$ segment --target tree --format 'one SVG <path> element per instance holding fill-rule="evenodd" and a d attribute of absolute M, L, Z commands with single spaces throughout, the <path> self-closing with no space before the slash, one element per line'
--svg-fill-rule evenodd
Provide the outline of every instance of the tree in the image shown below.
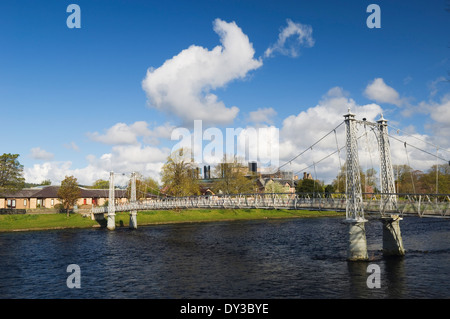
<path fill-rule="evenodd" d="M 360 180 L 362 192 L 370 192 L 370 187 L 372 187 L 373 191 L 377 191 L 377 185 L 376 170 L 372 168 L 367 169 L 365 173 L 360 166 Z M 341 168 L 338 174 L 334 180 L 333 179 L 332 185 L 335 191 L 342 193 L 346 192 L 346 165 L 344 164 Z"/>
<path fill-rule="evenodd" d="M 231 160 L 227 160 L 227 156 L 224 155 L 223 162 L 215 166 L 213 173 L 216 179 L 214 183 L 213 188 L 216 192 L 216 193 L 220 192 L 228 194 L 250 193 L 254 192 L 255 186 L 253 178 L 249 178 L 245 175 L 248 171 L 248 167 L 244 165 L 242 160 L 237 158 L 236 156 L 231 157 Z"/>
<path fill-rule="evenodd" d="M 94 184 L 90 187 L 93 189 L 109 189 L 109 181 L 100 179 L 99 179 L 94 182 Z"/>
<path fill-rule="evenodd" d="M 47 179 L 48 180 L 44 180 L 39 184 L 42 186 L 47 186 L 51 185 L 51 180 Z"/>
<path fill-rule="evenodd" d="M 4 153 L 4 154 L 0 156 L 0 189 L 4 191 L 11 192 L 19 190 L 23 188 L 25 184 L 25 180 L 22 175 L 23 173 L 23 167 L 18 160 L 19 154 Z"/>
<path fill-rule="evenodd" d="M 421 172 L 415 171 L 408 165 L 393 165 L 393 172 L 395 181 L 396 191 L 398 193 L 417 193 L 417 189 L 419 180 L 418 178 L 421 174 Z"/>
<path fill-rule="evenodd" d="M 63 206 L 66 211 L 68 218 L 69 216 L 69 209 L 74 206 L 76 202 L 81 196 L 81 190 L 78 186 L 78 183 L 76 178 L 72 176 L 66 176 L 64 180 L 61 182 L 61 186 L 57 193 L 58 197 L 62 200 Z"/>
<path fill-rule="evenodd" d="M 149 177 L 145 178 L 142 174 L 138 173 L 136 173 L 136 199 L 145 198 L 147 198 L 149 194 L 158 195 L 160 195 L 160 187 L 158 183 L 153 178 Z M 131 198 L 131 179 L 127 187 L 127 193 L 126 193 L 128 198 Z"/>
<path fill-rule="evenodd" d="M 296 187 L 296 192 L 299 193 L 322 193 L 324 192 L 324 188 L 321 182 L 317 180 L 309 179 L 304 179 L 300 181 L 299 181 Z"/>
<path fill-rule="evenodd" d="M 437 165 L 439 166 L 434 165 L 429 169 L 427 173 L 423 174 L 419 177 L 418 186 L 418 191 L 421 193 L 431 193 L 450 194 L 450 166 L 446 164 L 442 165 Z"/>
<path fill-rule="evenodd" d="M 271 180 L 267 182 L 265 186 L 265 193 L 285 193 L 289 192 L 286 188 L 286 187 L 279 183 L 272 180 Z"/>
<path fill-rule="evenodd" d="M 324 191 L 328 198 L 329 197 L 330 197 L 333 192 L 334 194 L 335 190 L 332 184 L 328 184 L 330 185 L 326 185 L 324 189 Z"/>
<path fill-rule="evenodd" d="M 181 148 L 172 153 L 167 159 L 167 162 L 163 165 L 161 173 L 161 179 L 163 186 L 164 193 L 173 196 L 183 196 L 200 195 L 199 186 L 194 174 L 195 166 L 193 161 L 190 156 L 191 152 L 187 149 Z"/>
<path fill-rule="evenodd" d="M 332 185 L 335 191 L 338 192 L 342 193 L 346 191 L 346 165 L 344 164 L 341 168 L 338 174 L 334 180 L 333 179 Z"/>

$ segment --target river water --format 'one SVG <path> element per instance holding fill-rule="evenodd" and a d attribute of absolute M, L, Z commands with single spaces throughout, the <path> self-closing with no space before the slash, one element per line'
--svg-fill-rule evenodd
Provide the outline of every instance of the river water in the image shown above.
<path fill-rule="evenodd" d="M 133 230 L 118 227 L 114 232 L 103 229 L 77 229 L 0 233 L 0 298 L 52 299 L 85 298 L 93 299 L 114 298 L 149 298 L 154 299 L 207 298 L 297 298 L 450 298 L 450 220 L 429 218 L 407 217 L 400 223 L 406 254 L 404 258 L 386 258 L 382 256 L 382 226 L 379 220 L 370 220 L 366 225 L 370 262 L 346 262 L 346 226 L 341 218 L 316 218 L 193 223 L 145 226 Z M 380 270 L 380 288 L 369 288 L 366 280 L 371 273 L 367 270 L 369 264 L 376 264 Z M 68 289 L 67 278 L 73 274 L 66 270 L 71 263 L 79 266 L 80 288 Z"/>

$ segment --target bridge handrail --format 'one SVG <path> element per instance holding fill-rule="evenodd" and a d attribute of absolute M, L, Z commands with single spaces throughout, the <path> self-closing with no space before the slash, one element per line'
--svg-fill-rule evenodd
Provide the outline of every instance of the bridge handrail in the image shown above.
<path fill-rule="evenodd" d="M 180 197 L 156 198 L 141 200 L 132 203 L 128 202 L 115 205 L 115 211 L 126 211 L 160 209 L 193 208 L 256 208 L 279 209 L 293 209 L 336 210 L 340 211 L 346 209 L 346 194 L 337 192 L 331 193 L 259 193 L 229 194 L 186 196 Z M 378 212 L 382 215 L 387 214 L 407 214 L 411 212 L 420 216 L 431 215 L 450 216 L 450 194 L 421 194 L 399 193 L 363 193 L 363 209 L 367 212 Z M 92 213 L 96 214 L 108 212 L 108 207 L 92 207 Z M 396 196 L 395 207 L 386 207 L 387 199 L 392 196 Z"/>

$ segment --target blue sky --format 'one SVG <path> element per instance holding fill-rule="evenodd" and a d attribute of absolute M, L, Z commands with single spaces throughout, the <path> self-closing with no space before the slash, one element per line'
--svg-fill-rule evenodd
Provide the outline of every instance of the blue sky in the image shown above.
<path fill-rule="evenodd" d="M 172 86 L 181 88 L 173 94 L 198 88 L 199 100 L 212 93 L 230 115 L 223 117 L 212 108 L 209 126 L 230 127 L 272 126 L 280 129 L 280 163 L 291 158 L 332 128 L 320 117 L 336 113 L 338 124 L 346 104 L 350 104 L 370 118 L 378 119 L 380 110 L 392 124 L 423 140 L 448 149 L 450 145 L 450 83 L 444 81 L 450 77 L 450 13 L 444 10 L 450 6 L 447 0 L 423 1 L 350 1 L 340 2 L 328 0 L 314 1 L 45 1 L 4 0 L 0 6 L 0 92 L 2 153 L 18 153 L 28 181 L 35 182 L 50 178 L 55 185 L 66 175 L 75 175 L 82 183 L 90 183 L 99 178 L 108 178 L 106 172 L 139 170 L 145 175 L 155 177 L 174 143 L 167 134 L 175 127 L 190 125 L 200 109 L 177 104 L 188 96 L 176 96 L 157 105 L 142 85 L 148 70 L 160 70 L 161 76 L 152 82 L 155 86 L 170 76 L 162 66 L 166 62 L 186 63 L 181 54 L 192 46 L 203 49 L 204 59 L 217 46 L 225 47 L 216 29 L 231 28 L 237 37 L 228 35 L 230 43 L 242 35 L 248 38 L 249 59 L 234 55 L 221 61 L 217 69 L 193 68 L 188 83 L 181 80 Z M 287 39 L 282 48 L 269 57 L 265 57 L 266 50 L 276 44 L 280 34 L 289 24 L 289 20 L 294 25 L 312 30 L 309 38 L 314 44 L 299 41 L 295 34 Z M 66 26 L 67 6 L 73 2 L 81 7 L 81 29 L 71 29 Z M 367 6 L 373 2 L 381 7 L 381 29 L 371 29 L 366 26 Z M 425 169 L 428 164 L 419 154 L 410 153 L 418 168 Z M 300 159 L 292 170 L 301 170 L 312 158 Z M 129 139 L 117 139 L 118 128 L 124 129 Z M 402 160 L 399 150 L 392 155 L 399 164 Z M 333 175 L 331 167 L 322 173 L 329 178 Z M 239 112 L 231 116 L 233 106 Z M 181 112 L 191 108 L 192 114 Z M 311 114 L 320 110 L 317 118 Z M 208 117 L 200 117 L 206 124 Z M 206 78 L 199 77 L 204 70 Z M 212 82 L 222 79 L 217 85 Z"/>

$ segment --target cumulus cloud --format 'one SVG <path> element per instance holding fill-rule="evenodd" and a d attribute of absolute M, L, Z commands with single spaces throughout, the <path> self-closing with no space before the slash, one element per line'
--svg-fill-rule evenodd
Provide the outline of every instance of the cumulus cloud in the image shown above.
<path fill-rule="evenodd" d="M 400 97 L 398 92 L 394 89 L 386 84 L 382 78 L 376 78 L 365 88 L 364 94 L 370 99 L 376 102 L 381 103 L 387 103 L 392 104 L 398 106 L 402 105 L 403 101 Z"/>
<path fill-rule="evenodd" d="M 71 175 L 75 176 L 80 184 L 89 185 L 99 179 L 108 179 L 110 170 L 118 174 L 117 185 L 126 185 L 131 172 L 135 171 L 158 180 L 160 179 L 160 170 L 171 150 L 165 148 L 160 148 L 152 146 L 142 146 L 140 143 L 132 145 L 118 145 L 113 147 L 110 153 L 106 153 L 98 157 L 89 154 L 86 158 L 88 164 L 82 168 L 72 168 L 72 161 L 48 162 L 40 164 L 36 164 L 31 167 L 24 168 L 24 176 L 27 181 L 37 183 L 47 179 L 51 180 L 53 185 L 59 184 L 66 176 Z"/>
<path fill-rule="evenodd" d="M 118 145 L 137 144 L 137 136 L 147 135 L 148 133 L 147 123 L 143 121 L 138 121 L 129 126 L 125 123 L 118 123 L 109 128 L 103 135 L 97 132 L 92 133 L 88 133 L 88 136 L 94 141 L 100 142 L 106 144 L 115 145 L 120 144 Z"/>
<path fill-rule="evenodd" d="M 159 144 L 159 138 L 169 138 L 172 130 L 174 126 L 168 123 L 150 129 L 148 123 L 144 121 L 137 121 L 130 125 L 120 122 L 107 129 L 105 133 L 101 134 L 97 132 L 89 133 L 87 134 L 90 139 L 94 141 L 110 145 L 135 145 L 139 143 L 139 138 L 143 137 L 143 141 L 147 144 L 152 144 L 154 145 Z"/>
<path fill-rule="evenodd" d="M 345 145 L 345 125 L 341 125 L 336 131 L 336 135 L 333 133 L 329 135 L 311 149 L 309 148 L 345 120 L 343 115 L 348 113 L 348 108 L 357 115 L 357 119 L 365 118 L 369 121 L 376 121 L 382 112 L 382 108 L 376 104 L 358 105 L 353 99 L 349 98 L 347 93 L 341 87 L 334 87 L 327 92 L 321 99 L 318 104 L 305 110 L 296 115 L 291 115 L 284 119 L 280 132 L 280 140 L 279 153 L 281 165 L 287 163 L 282 169 L 295 173 L 299 173 L 301 178 L 303 172 L 311 173 L 313 176 L 317 173 L 317 178 L 329 184 L 336 176 L 340 166 L 345 162 L 345 148 L 340 152 L 340 156 L 336 154 L 319 163 L 324 158 Z M 364 163 L 369 157 L 368 152 L 361 152 L 360 162 Z M 370 145 L 372 145 L 370 151 L 376 151 L 377 141 L 371 141 Z M 305 150 L 307 152 L 290 162 L 289 161 Z M 366 146 L 361 143 L 361 147 Z"/>
<path fill-rule="evenodd" d="M 277 42 L 268 48 L 266 50 L 264 55 L 266 58 L 274 56 L 274 53 L 279 53 L 283 55 L 287 55 L 293 57 L 297 57 L 299 54 L 299 49 L 301 46 L 308 47 L 312 47 L 315 42 L 312 36 L 312 27 L 308 25 L 304 25 L 300 23 L 296 23 L 289 19 L 287 19 L 287 26 L 282 29 L 279 34 Z M 292 37 L 294 39 L 291 41 L 288 39 Z"/>
<path fill-rule="evenodd" d="M 434 121 L 426 126 L 433 132 L 434 136 L 434 143 L 442 147 L 446 148 L 450 148 L 450 93 L 441 98 L 440 102 L 423 103 L 421 108 L 429 110 L 430 118 Z"/>
<path fill-rule="evenodd" d="M 258 108 L 258 110 L 250 112 L 249 113 L 249 121 L 256 124 L 265 123 L 269 124 L 273 124 L 273 118 L 276 116 L 277 112 L 272 108 Z"/>
<path fill-rule="evenodd" d="M 248 127 L 236 131 L 240 144 L 236 146 L 243 156 L 257 154 L 260 161 L 268 160 L 272 162 L 274 151 L 278 152 L 279 165 L 287 163 L 282 169 L 298 174 L 302 177 L 303 172 L 311 173 L 314 177 L 329 184 L 336 176 L 339 169 L 345 162 L 346 152 L 345 148 L 338 154 L 328 155 L 345 146 L 345 125 L 342 125 L 316 145 L 309 149 L 316 142 L 345 120 L 343 116 L 350 109 L 360 121 L 363 117 L 372 122 L 378 120 L 383 111 L 380 105 L 372 103 L 361 105 L 354 100 L 341 87 L 333 87 L 314 105 L 297 114 L 286 117 L 279 129 L 271 125 L 262 125 L 257 129 L 268 128 L 255 140 L 241 138 L 253 133 L 256 128 Z M 108 179 L 110 171 L 129 174 L 124 176 L 118 175 L 117 185 L 125 185 L 132 170 L 159 180 L 161 168 L 172 151 L 168 148 L 145 145 L 135 139 L 141 133 L 142 140 L 153 135 L 164 136 L 171 132 L 170 125 L 150 129 L 145 124 L 126 125 L 134 134 L 134 138 L 128 140 L 133 143 L 113 145 L 109 153 L 105 153 L 99 157 L 92 155 L 87 156 L 87 165 L 82 168 L 72 168 L 72 162 L 47 162 L 24 169 L 24 175 L 27 181 L 37 183 L 49 178 L 53 184 L 58 184 L 67 175 L 74 175 L 80 183 L 89 185 L 98 179 Z M 390 138 L 391 152 L 393 164 L 409 164 L 415 169 L 426 171 L 437 162 L 434 157 L 409 146 L 405 149 L 404 142 L 427 151 L 434 155 L 436 150 L 429 143 L 439 144 L 432 136 L 417 133 L 410 127 L 398 132 L 390 126 L 389 133 L 398 139 Z M 360 166 L 365 170 L 369 168 L 379 169 L 379 157 L 377 140 L 370 128 L 366 129 L 360 124 L 357 130 Z M 425 106 L 434 122 L 431 129 L 437 129 L 436 134 L 440 134 L 443 142 L 448 141 L 450 122 L 450 95 L 446 95 L 440 102 L 429 103 Z M 304 154 L 292 161 L 293 157 L 306 150 Z M 203 141 L 203 147 L 208 146 L 209 142 Z M 219 143 L 220 148 L 226 147 L 225 143 Z"/>
<path fill-rule="evenodd" d="M 131 172 L 135 171 L 140 173 L 144 176 L 159 180 L 161 167 L 166 161 L 170 151 L 167 147 L 157 146 L 161 139 L 169 139 L 173 128 L 172 124 L 166 123 L 152 128 L 146 121 L 138 121 L 132 124 L 118 123 L 109 128 L 102 134 L 96 132 L 87 134 L 91 139 L 98 142 L 111 145 L 110 153 L 105 153 L 99 156 L 90 155 L 86 156 L 87 165 L 80 168 L 73 168 L 71 161 L 50 161 L 24 168 L 24 176 L 28 182 L 37 183 L 49 179 L 54 184 L 59 184 L 66 176 L 71 175 L 75 176 L 80 184 L 91 185 L 98 179 L 108 179 L 110 171 L 118 173 L 117 185 L 125 185 Z M 35 158 L 50 160 L 51 156 L 45 156 L 46 152 L 36 147 L 33 151 Z M 65 145 L 72 148 L 75 144 Z"/>
<path fill-rule="evenodd" d="M 54 158 L 54 154 L 51 153 L 46 151 L 46 150 L 40 148 L 40 147 L 36 147 L 31 149 L 30 155 L 33 159 L 40 160 L 51 160 Z"/>
<path fill-rule="evenodd" d="M 384 112 L 379 104 L 370 104 L 360 105 L 354 100 L 341 88 L 336 87 L 329 90 L 317 104 L 296 115 L 291 115 L 284 119 L 280 132 L 280 164 L 288 163 L 282 169 L 296 173 L 302 177 L 303 172 L 310 173 L 326 183 L 330 183 L 336 176 L 340 166 L 345 163 L 346 149 L 340 150 L 340 157 L 337 153 L 325 158 L 346 144 L 345 125 L 341 125 L 336 131 L 331 133 L 316 145 L 311 148 L 308 148 L 340 124 L 344 120 L 343 115 L 347 113 L 349 108 L 359 121 L 365 118 L 371 122 L 376 122 Z M 432 154 L 436 154 L 436 145 L 440 146 L 440 157 L 447 157 L 449 152 L 445 153 L 441 147 L 449 147 L 450 128 L 450 95 L 446 95 L 438 102 L 422 103 L 422 107 L 429 113 L 433 123 L 429 125 L 429 129 L 433 131 L 433 136 L 415 132 L 413 127 L 408 127 L 402 130 L 395 128 L 387 117 L 392 161 L 394 165 L 409 165 L 417 170 L 426 171 L 436 164 L 436 158 Z M 358 124 L 357 129 L 359 163 L 363 170 L 373 168 L 378 172 L 380 166 L 378 144 L 377 139 L 373 131 L 368 127 Z M 307 151 L 291 162 L 287 162 L 303 151 Z"/>
<path fill-rule="evenodd" d="M 211 91 L 223 87 L 231 81 L 244 78 L 251 71 L 259 68 L 262 64 L 261 60 L 254 58 L 254 49 L 248 38 L 234 22 L 226 22 L 217 18 L 213 24 L 214 30 L 220 37 L 221 44 L 210 50 L 199 46 L 193 45 L 166 61 L 158 68 L 148 70 L 142 84 L 143 89 L 146 93 L 150 106 L 181 119 L 183 124 L 190 123 L 195 119 L 202 120 L 208 124 L 224 124 L 232 122 L 239 112 L 239 108 L 235 106 L 228 107 Z"/>

